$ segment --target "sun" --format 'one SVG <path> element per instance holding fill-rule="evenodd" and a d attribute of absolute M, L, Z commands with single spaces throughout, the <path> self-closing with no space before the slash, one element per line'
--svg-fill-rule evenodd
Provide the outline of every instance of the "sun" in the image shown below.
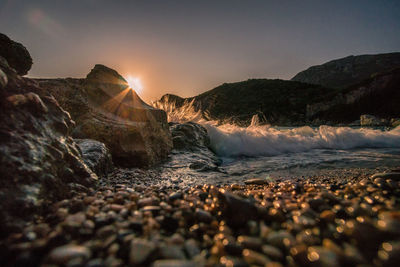
<path fill-rule="evenodd" d="M 137 93 L 141 93 L 143 89 L 142 83 L 141 82 L 139 78 L 135 77 L 128 75 L 130 76 L 127 76 L 126 80 L 128 83 L 129 87 L 136 91 Z"/>

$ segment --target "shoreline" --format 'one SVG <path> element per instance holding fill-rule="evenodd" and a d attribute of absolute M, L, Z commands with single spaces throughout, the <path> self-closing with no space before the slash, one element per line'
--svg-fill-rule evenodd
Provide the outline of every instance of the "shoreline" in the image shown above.
<path fill-rule="evenodd" d="M 281 179 L 246 185 L 234 184 L 217 186 L 211 185 L 199 185 L 182 188 L 177 185 L 168 187 L 145 184 L 120 184 L 106 182 L 84 193 L 76 193 L 72 199 L 62 200 L 49 207 L 48 212 L 38 217 L 20 233 L 11 234 L 1 242 L 1 257 L 6 266 L 25 266 L 29 265 L 54 266 L 248 266 L 353 266 L 359 264 L 366 266 L 391 266 L 400 257 L 400 245 L 399 180 L 382 178 L 369 179 L 370 173 L 353 171 L 359 175 L 345 177 L 339 172 L 336 177 L 329 174 L 307 178 Z M 145 171 L 138 170 L 137 176 L 143 175 Z"/>

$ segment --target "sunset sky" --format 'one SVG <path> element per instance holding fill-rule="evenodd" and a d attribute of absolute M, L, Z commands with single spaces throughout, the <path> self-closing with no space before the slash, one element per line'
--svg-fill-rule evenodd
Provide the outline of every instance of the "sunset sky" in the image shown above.
<path fill-rule="evenodd" d="M 400 51 L 400 1 L 369 0 L 351 1 L 258 1 L 242 0 L 220 1 L 194 1 L 142 0 L 138 1 L 94 0 L 65 1 L 53 0 L 0 0 L 0 32 L 25 45 L 33 57 L 34 65 L 29 73 L 30 77 L 84 77 L 97 62 L 115 69 L 124 76 L 130 76 L 140 79 L 144 89 L 139 94 L 147 101 L 157 99 L 165 93 L 172 93 L 187 97 L 201 93 L 225 82 L 232 82 L 254 78 L 276 78 L 289 79 L 298 72 L 312 65 L 349 55 L 380 53 Z"/>

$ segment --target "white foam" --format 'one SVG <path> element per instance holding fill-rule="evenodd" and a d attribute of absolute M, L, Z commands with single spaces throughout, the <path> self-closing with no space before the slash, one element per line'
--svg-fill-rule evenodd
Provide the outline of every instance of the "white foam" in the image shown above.
<path fill-rule="evenodd" d="M 207 128 L 211 141 L 211 145 L 215 152 L 220 156 L 228 157 L 245 156 L 272 156 L 287 153 L 303 152 L 315 149 L 339 149 L 344 150 L 356 148 L 400 148 L 400 126 L 389 131 L 366 128 L 360 128 L 321 126 L 317 128 L 312 128 L 308 126 L 293 128 L 278 128 L 265 125 L 258 125 L 257 120 L 253 119 L 251 125 L 246 128 L 230 124 L 220 125 L 217 122 L 204 119 L 204 115 L 194 109 L 193 102 L 185 104 L 182 108 L 177 109 L 171 103 L 156 106 L 163 109 L 167 112 L 169 121 L 179 122 L 194 121 L 201 124 Z"/>

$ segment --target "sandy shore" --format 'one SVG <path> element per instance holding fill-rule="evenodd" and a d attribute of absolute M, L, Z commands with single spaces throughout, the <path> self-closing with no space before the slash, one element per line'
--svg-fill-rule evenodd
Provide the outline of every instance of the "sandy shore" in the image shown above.
<path fill-rule="evenodd" d="M 400 260 L 400 183 L 396 177 L 369 178 L 375 170 L 352 169 L 335 171 L 329 170 L 317 176 L 286 179 L 282 177 L 271 180 L 254 180 L 244 184 L 184 186 L 178 183 L 154 181 L 158 171 L 128 170 L 117 170 L 108 179 L 104 178 L 97 189 L 89 189 L 84 193 L 76 193 L 74 198 L 56 203 L 41 215 L 37 215 L 21 233 L 11 233 L 0 243 L 3 266 L 212 266 L 395 266 Z"/>

